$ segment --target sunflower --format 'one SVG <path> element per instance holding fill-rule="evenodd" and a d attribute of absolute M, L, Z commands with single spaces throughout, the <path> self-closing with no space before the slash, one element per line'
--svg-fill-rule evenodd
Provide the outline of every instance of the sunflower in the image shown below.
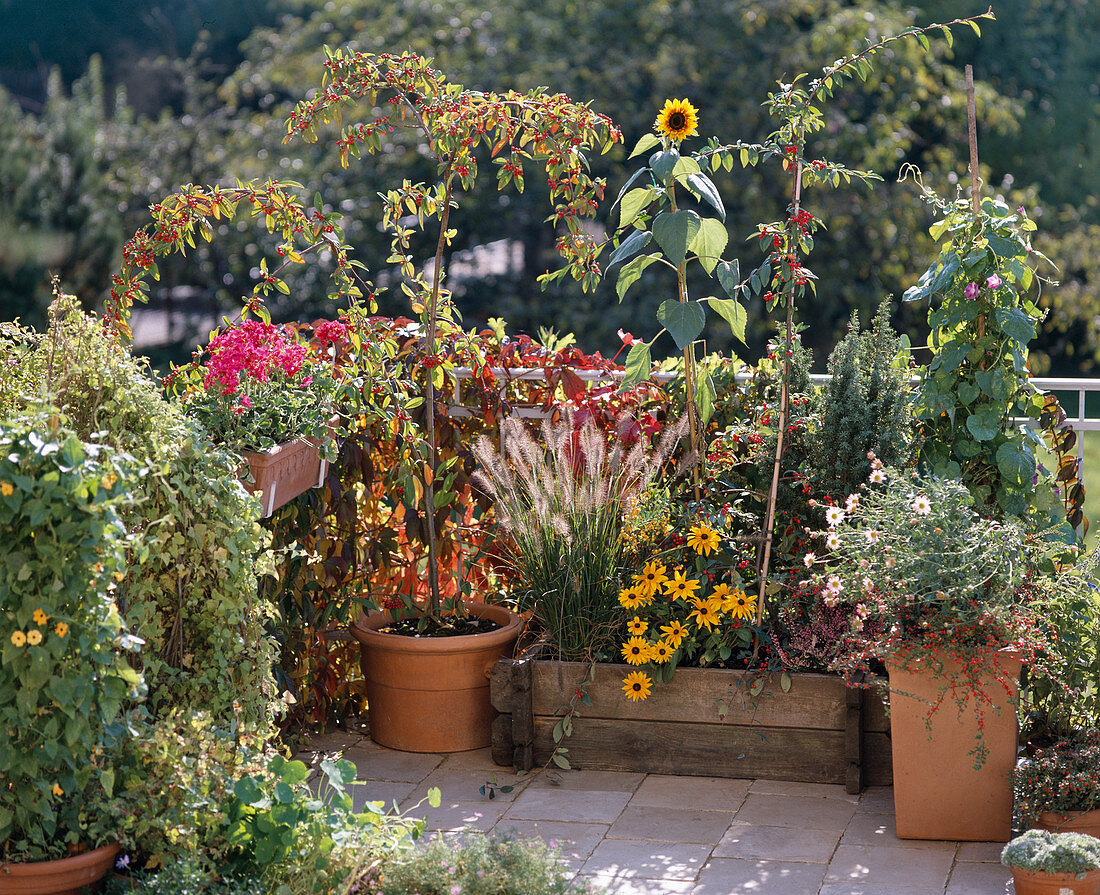
<path fill-rule="evenodd" d="M 671 579 L 667 580 L 664 586 L 664 593 L 672 599 L 679 599 L 688 600 L 693 598 L 696 590 L 700 588 L 700 581 L 693 579 L 688 579 L 684 570 L 677 569 Z"/>
<path fill-rule="evenodd" d="M 689 614 L 689 618 L 694 619 L 698 627 L 707 629 L 708 631 L 712 629 L 719 619 L 721 608 L 719 602 L 712 600 L 703 600 L 699 598 L 693 598 L 692 603 L 695 608 L 693 612 Z"/>
<path fill-rule="evenodd" d="M 652 597 L 667 579 L 666 567 L 657 560 L 653 560 L 645 565 L 641 573 L 635 577 L 636 584 L 646 596 Z"/>
<path fill-rule="evenodd" d="M 652 646 L 652 660 L 658 664 L 664 664 L 670 659 L 675 649 L 669 643 L 664 640 L 659 640 Z"/>
<path fill-rule="evenodd" d="M 689 633 L 688 629 L 678 620 L 673 620 L 671 623 L 661 626 L 661 632 L 664 638 L 664 642 L 668 643 L 673 649 L 679 648 L 683 640 Z"/>
<path fill-rule="evenodd" d="M 628 664 L 635 665 L 642 665 L 649 661 L 650 657 L 650 645 L 644 638 L 633 636 L 628 639 L 621 649 L 622 655 Z"/>
<path fill-rule="evenodd" d="M 648 629 L 648 623 L 642 620 L 639 616 L 635 615 L 627 624 L 627 629 L 630 634 L 634 636 L 644 636 Z"/>
<path fill-rule="evenodd" d="M 723 611 L 727 612 L 734 618 L 743 618 L 747 619 L 753 616 L 754 610 L 753 602 L 747 596 L 743 590 L 738 589 L 732 592 L 728 598 L 724 601 L 722 607 Z"/>
<path fill-rule="evenodd" d="M 628 674 L 624 679 L 624 685 L 622 689 L 626 694 L 628 698 L 635 702 L 641 701 L 645 699 L 650 695 L 652 688 L 652 681 L 647 675 L 641 672 L 636 671 Z"/>
<path fill-rule="evenodd" d="M 646 605 L 651 599 L 641 591 L 639 586 L 635 585 L 621 590 L 619 596 L 618 601 L 622 607 L 629 610 L 633 610 L 640 606 Z"/>
<path fill-rule="evenodd" d="M 677 143 L 689 136 L 697 135 L 698 112 L 686 98 L 682 100 L 666 100 L 654 123 L 655 130 L 660 134 Z"/>
<path fill-rule="evenodd" d="M 698 554 L 709 555 L 717 550 L 720 542 L 719 536 L 715 531 L 704 525 L 692 527 L 686 543 Z"/>

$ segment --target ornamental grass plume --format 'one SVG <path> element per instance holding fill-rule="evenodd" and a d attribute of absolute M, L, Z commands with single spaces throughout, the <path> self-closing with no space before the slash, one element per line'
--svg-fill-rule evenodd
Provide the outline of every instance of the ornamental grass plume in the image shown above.
<path fill-rule="evenodd" d="M 555 426 L 544 421 L 537 441 L 518 418 L 504 421 L 499 452 L 486 436 L 479 437 L 472 450 L 481 467 L 474 480 L 493 498 L 501 527 L 508 536 L 505 553 L 518 581 L 516 594 L 520 611 L 530 611 L 548 632 L 563 659 L 581 659 L 596 656 L 609 640 L 619 622 L 619 578 L 623 549 L 621 534 L 624 499 L 646 488 L 669 457 L 686 428 L 684 419 L 666 428 L 653 451 L 641 440 L 628 447 L 618 438 L 609 449 L 606 438 L 590 421 L 577 429 L 571 415 Z"/>

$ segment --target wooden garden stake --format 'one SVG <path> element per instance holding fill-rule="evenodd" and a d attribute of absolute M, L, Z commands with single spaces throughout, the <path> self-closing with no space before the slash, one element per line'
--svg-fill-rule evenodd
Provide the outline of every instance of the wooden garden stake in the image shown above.
<path fill-rule="evenodd" d="M 978 164 L 976 120 L 975 92 L 972 66 L 968 63 L 965 67 L 965 83 L 967 95 L 968 127 L 971 185 L 971 205 L 975 215 L 980 214 L 980 184 Z M 985 316 L 980 314 L 977 319 L 977 330 L 979 339 L 984 337 Z"/>

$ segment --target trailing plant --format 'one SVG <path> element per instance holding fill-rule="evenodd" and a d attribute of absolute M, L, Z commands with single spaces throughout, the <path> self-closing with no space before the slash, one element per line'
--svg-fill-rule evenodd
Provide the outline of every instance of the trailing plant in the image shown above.
<path fill-rule="evenodd" d="M 115 748 L 128 733 L 123 714 L 127 702 L 145 693 L 141 675 L 127 664 L 126 655 L 142 643 L 125 628 L 117 606 L 117 585 L 124 577 L 128 535 L 121 510 L 133 499 L 126 486 L 134 476 L 134 459 L 103 445 L 82 442 L 55 409 L 46 408 L 0 420 L 0 533 L 5 547 L 0 556 L 0 766 L 4 769 L 0 795 L 0 862 L 56 859 L 107 843 L 113 835 L 116 775 Z"/>
<path fill-rule="evenodd" d="M 910 459 L 913 431 L 908 392 L 908 340 L 900 337 L 890 328 L 888 303 L 879 306 L 870 331 L 860 333 L 858 315 L 853 312 L 845 338 L 835 347 L 828 360 L 829 379 L 822 387 L 819 399 L 821 410 L 820 426 L 811 438 L 811 461 L 817 485 L 826 493 L 842 497 L 856 491 L 868 478 L 872 468 L 867 452 L 873 452 L 886 466 L 905 467 Z"/>
<path fill-rule="evenodd" d="M 1023 761 L 1016 764 L 1013 776 L 1016 809 L 1023 825 L 1032 826 L 1044 811 L 1067 815 L 1100 809 L 1100 730 L 1094 727 L 1078 732 L 1070 738 L 1061 740 L 1047 747 L 1038 748 Z"/>
<path fill-rule="evenodd" d="M 1007 866 L 1048 873 L 1069 873 L 1082 879 L 1087 872 L 1100 869 L 1100 840 L 1088 835 L 1073 833 L 1055 833 L 1035 829 L 1027 831 L 1007 844 L 1002 851 L 1001 863 Z"/>

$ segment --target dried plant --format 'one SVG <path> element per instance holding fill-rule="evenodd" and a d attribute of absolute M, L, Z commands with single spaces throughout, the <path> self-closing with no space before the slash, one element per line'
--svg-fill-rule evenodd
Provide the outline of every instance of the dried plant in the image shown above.
<path fill-rule="evenodd" d="M 570 416 L 556 426 L 544 421 L 538 441 L 518 418 L 503 423 L 499 452 L 489 438 L 481 436 L 472 450 L 481 467 L 474 479 L 493 499 L 502 530 L 507 534 L 506 555 L 519 581 L 515 593 L 521 611 L 530 611 L 548 632 L 563 659 L 595 658 L 610 641 L 620 617 L 618 601 L 622 543 L 620 537 L 624 497 L 647 487 L 663 466 L 686 429 L 684 420 L 666 428 L 655 450 L 642 440 L 628 446 L 617 438 L 609 449 L 605 435 L 588 422 L 577 430 Z"/>

